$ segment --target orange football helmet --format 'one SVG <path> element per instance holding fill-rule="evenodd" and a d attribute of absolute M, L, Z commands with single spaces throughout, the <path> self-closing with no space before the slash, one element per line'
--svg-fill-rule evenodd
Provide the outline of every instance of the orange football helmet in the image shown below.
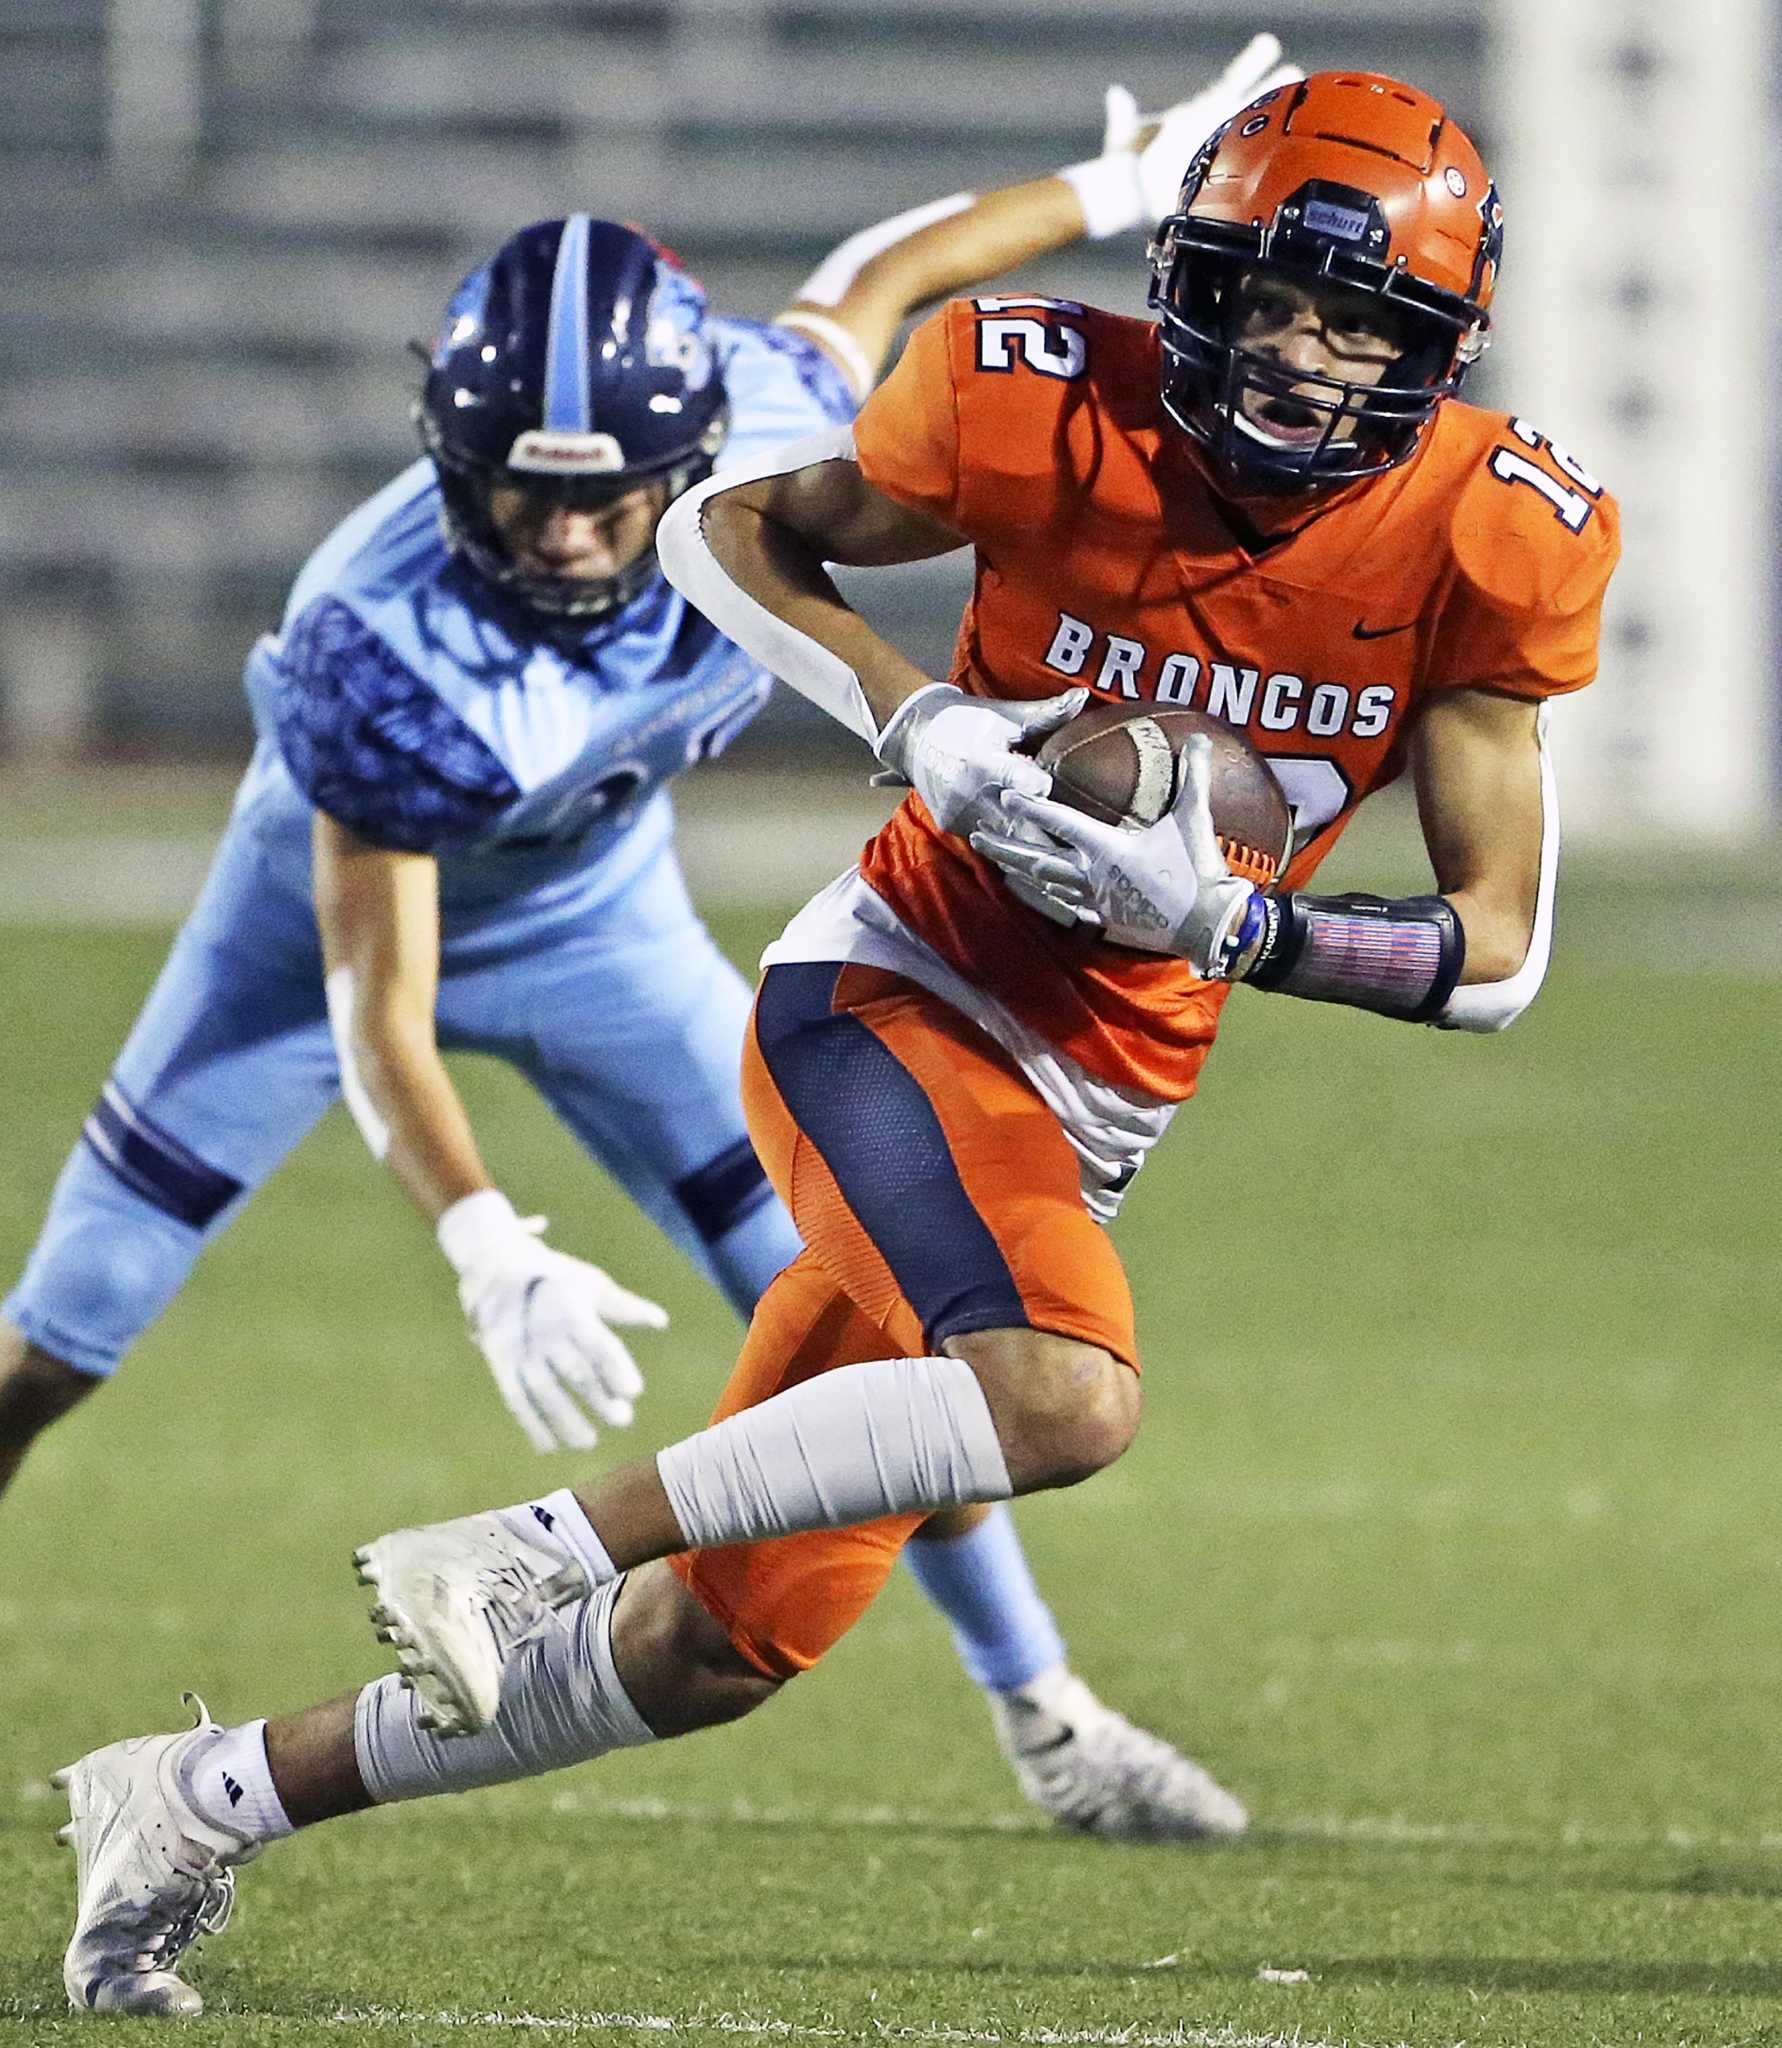
<path fill-rule="evenodd" d="M 1187 169 L 1175 212 L 1161 223 L 1152 251 L 1151 305 L 1159 312 L 1165 410 L 1243 489 L 1299 490 L 1386 469 L 1409 458 L 1440 401 L 1456 392 L 1483 348 L 1502 247 L 1503 214 L 1497 192 L 1473 143 L 1433 97 L 1388 77 L 1332 70 L 1263 94 L 1206 140 Z M 1239 286 L 1250 291 L 1258 274 L 1334 282 L 1380 296 L 1382 322 L 1398 352 L 1375 383 L 1293 371 L 1239 341 Z M 1313 424 L 1280 439 L 1256 425 L 1259 403 L 1288 401 Z"/>

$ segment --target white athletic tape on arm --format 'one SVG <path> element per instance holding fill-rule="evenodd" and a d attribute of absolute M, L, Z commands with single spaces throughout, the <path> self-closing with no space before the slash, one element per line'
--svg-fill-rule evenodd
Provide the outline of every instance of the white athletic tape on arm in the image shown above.
<path fill-rule="evenodd" d="M 817 341 L 835 358 L 847 377 L 854 396 L 863 400 L 874 384 L 874 365 L 857 337 L 840 322 L 817 313 L 794 308 L 778 315 L 774 324 L 803 331 Z"/>
<path fill-rule="evenodd" d="M 975 201 L 975 194 L 961 193 L 928 203 L 861 230 L 838 245 L 803 283 L 795 297 L 814 304 L 833 307 L 841 302 L 866 264 L 898 242 L 969 208 Z"/>
<path fill-rule="evenodd" d="M 711 622 L 754 659 L 872 745 L 880 730 L 855 671 L 835 653 L 768 610 L 731 578 L 712 552 L 704 532 L 705 507 L 712 498 L 743 483 L 795 471 L 825 460 L 854 458 L 852 428 L 838 428 L 790 444 L 758 463 L 722 472 L 674 501 L 657 528 L 657 557 L 669 581 Z"/>
<path fill-rule="evenodd" d="M 1516 973 L 1502 981 L 1456 986 L 1437 1021 L 1446 1028 L 1483 1032 L 1499 1031 L 1512 1024 L 1533 999 L 1542 984 L 1550 958 L 1561 835 L 1556 781 L 1547 739 L 1548 707 L 1543 703 L 1537 721 L 1542 811 L 1542 836 L 1539 885 L 1533 931 L 1524 961 Z"/>
<path fill-rule="evenodd" d="M 690 1547 L 712 1547 L 818 1529 L 848 1527 L 894 1514 L 1008 1499 L 1013 1488 L 982 1387 L 965 1361 L 939 1356 L 878 1361 L 831 1370 L 743 1411 L 659 1453 L 656 1465 L 671 1508 Z"/>
<path fill-rule="evenodd" d="M 353 980 L 351 969 L 343 964 L 327 974 L 324 983 L 329 1023 L 339 1065 L 342 1091 L 348 1110 L 372 1156 L 381 1163 L 387 1157 L 392 1133 L 372 1102 L 357 1066 L 352 1040 Z"/>

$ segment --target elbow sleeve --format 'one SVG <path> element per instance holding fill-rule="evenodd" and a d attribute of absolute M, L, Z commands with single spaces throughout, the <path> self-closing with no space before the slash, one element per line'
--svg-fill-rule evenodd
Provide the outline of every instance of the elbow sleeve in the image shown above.
<path fill-rule="evenodd" d="M 703 529 L 710 500 L 741 484 L 791 472 L 826 460 L 853 460 L 852 430 L 843 428 L 793 443 L 763 462 L 719 474 L 673 502 L 657 530 L 657 556 L 670 583 L 720 631 L 772 673 L 872 745 L 879 730 L 855 670 L 837 654 L 768 609 L 740 585 L 719 562 Z"/>

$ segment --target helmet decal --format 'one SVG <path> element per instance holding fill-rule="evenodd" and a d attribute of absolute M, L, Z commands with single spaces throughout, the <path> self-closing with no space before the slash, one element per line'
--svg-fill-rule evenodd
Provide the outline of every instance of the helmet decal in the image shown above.
<path fill-rule="evenodd" d="M 690 391 L 703 391 L 714 370 L 711 348 L 704 334 L 704 294 L 664 251 L 644 340 L 645 361 L 678 371 Z"/>
<path fill-rule="evenodd" d="M 1504 232 L 1504 211 L 1495 182 L 1488 182 L 1478 207 L 1483 228 L 1468 294 L 1484 303 L 1491 296 L 1502 259 Z"/>
<path fill-rule="evenodd" d="M 1345 206 L 1325 199 L 1308 198 L 1304 205 L 1302 218 L 1305 228 L 1353 242 L 1367 238 L 1370 228 L 1370 210 L 1365 207 Z"/>
<path fill-rule="evenodd" d="M 605 433 L 529 428 L 516 437 L 505 464 L 508 469 L 539 475 L 576 476 L 614 475 L 624 468 L 623 452 L 615 437 Z"/>

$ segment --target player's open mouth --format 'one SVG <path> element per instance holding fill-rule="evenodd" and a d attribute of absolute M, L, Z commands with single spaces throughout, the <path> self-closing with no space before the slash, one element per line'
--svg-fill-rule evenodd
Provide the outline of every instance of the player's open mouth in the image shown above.
<path fill-rule="evenodd" d="M 1312 446 L 1324 436 L 1329 421 L 1325 412 L 1286 393 L 1265 393 L 1251 390 L 1245 393 L 1240 403 L 1240 423 L 1263 439 L 1288 447 Z"/>

